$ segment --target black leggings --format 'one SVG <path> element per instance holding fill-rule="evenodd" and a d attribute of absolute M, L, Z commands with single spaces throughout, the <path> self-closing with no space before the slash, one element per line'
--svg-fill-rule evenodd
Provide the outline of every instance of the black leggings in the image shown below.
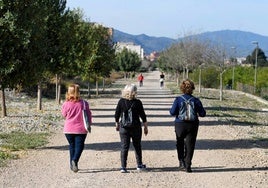
<path fill-rule="evenodd" d="M 128 153 L 130 145 L 130 139 L 132 139 L 133 145 L 134 146 L 136 159 L 137 165 L 141 165 L 142 163 L 142 151 L 141 146 L 142 130 L 140 126 L 139 127 L 131 128 L 120 128 L 120 132 L 121 148 L 121 167 L 126 167 L 127 165 L 127 161 Z"/>

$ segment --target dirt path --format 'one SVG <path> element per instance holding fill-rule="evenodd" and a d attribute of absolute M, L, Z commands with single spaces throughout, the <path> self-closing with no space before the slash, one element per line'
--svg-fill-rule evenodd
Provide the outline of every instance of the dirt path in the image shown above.
<path fill-rule="evenodd" d="M 145 74 L 144 86 L 138 89 L 138 96 L 142 101 L 148 116 L 149 128 L 149 135 L 143 138 L 143 159 L 149 171 L 140 173 L 135 170 L 135 161 L 133 149 L 129 152 L 128 167 L 131 173 L 123 174 L 119 173 L 120 161 L 120 148 L 118 132 L 115 131 L 113 114 L 118 98 L 102 99 L 94 100 L 95 106 L 92 107 L 94 125 L 86 140 L 86 148 L 81 157 L 79 165 L 80 170 L 77 174 L 69 170 L 69 157 L 67 141 L 61 132 L 55 133 L 46 147 L 33 151 L 29 151 L 26 157 L 12 162 L 5 168 L 0 169 L 0 187 L 65 187 L 94 187 L 118 187 L 122 188 L 129 187 L 155 187 L 166 187 L 170 188 L 179 187 L 202 187 L 207 188 L 234 187 L 238 188 L 251 187 L 268 187 L 268 166 L 267 147 L 258 147 L 248 140 L 242 140 L 238 137 L 233 136 L 237 134 L 225 126 L 219 124 L 213 117 L 202 118 L 192 167 L 194 172 L 189 174 L 184 172 L 178 171 L 178 163 L 175 145 L 175 136 L 173 124 L 173 119 L 169 114 L 169 109 L 174 99 L 168 90 L 159 88 L 159 71 Z"/>

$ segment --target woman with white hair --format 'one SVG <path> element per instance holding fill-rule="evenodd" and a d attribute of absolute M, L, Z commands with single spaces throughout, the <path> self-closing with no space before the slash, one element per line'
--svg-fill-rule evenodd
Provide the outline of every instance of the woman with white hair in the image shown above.
<path fill-rule="evenodd" d="M 142 125 L 140 119 L 142 120 L 144 129 L 144 134 L 147 135 L 148 133 L 147 118 L 141 100 L 136 98 L 137 93 L 137 89 L 136 85 L 132 84 L 128 84 L 122 91 L 122 96 L 118 102 L 115 113 L 116 130 L 119 131 L 121 143 L 121 167 L 120 171 L 123 173 L 127 173 L 127 160 L 130 143 L 131 138 L 134 146 L 137 165 L 137 170 L 145 170 L 146 168 L 142 161 L 142 151 L 141 147 L 142 129 Z M 125 126 L 122 121 L 123 115 L 131 108 L 131 113 L 132 121 L 131 125 Z"/>

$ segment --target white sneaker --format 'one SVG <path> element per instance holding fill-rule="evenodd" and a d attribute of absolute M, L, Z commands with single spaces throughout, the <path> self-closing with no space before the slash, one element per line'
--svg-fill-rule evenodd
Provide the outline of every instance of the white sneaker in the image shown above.
<path fill-rule="evenodd" d="M 138 165 L 137 168 L 137 170 L 142 171 L 146 170 L 146 165 L 142 164 L 143 165 Z"/>
<path fill-rule="evenodd" d="M 127 173 L 127 171 L 125 167 L 121 167 L 120 172 L 123 173 Z"/>

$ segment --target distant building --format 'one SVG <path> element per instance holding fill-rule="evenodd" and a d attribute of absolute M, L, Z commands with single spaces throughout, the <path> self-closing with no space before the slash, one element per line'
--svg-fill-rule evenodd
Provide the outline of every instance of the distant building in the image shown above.
<path fill-rule="evenodd" d="M 160 54 L 158 53 L 160 52 L 155 52 L 155 51 L 151 53 L 149 54 L 151 55 L 147 55 L 146 58 L 148 60 L 151 62 L 152 62 L 156 61 Z"/>
<path fill-rule="evenodd" d="M 142 45 L 136 45 L 132 42 L 117 42 L 116 45 L 116 52 L 120 52 L 121 51 L 125 48 L 132 52 L 136 52 L 139 56 L 141 59 L 142 61 L 144 58 L 144 51 L 142 47 L 140 46 Z"/>
<path fill-rule="evenodd" d="M 244 57 L 239 57 L 241 58 L 236 58 L 237 60 L 237 64 L 240 64 L 240 66 L 243 62 L 244 61 L 247 59 Z"/>
<path fill-rule="evenodd" d="M 241 58 L 236 58 L 236 63 L 234 64 L 239 65 L 241 65 L 243 62 L 244 61 L 247 59 L 244 57 L 239 57 Z M 226 59 L 225 58 L 224 63 L 228 65 L 232 65 L 233 63 L 230 59 Z"/>

